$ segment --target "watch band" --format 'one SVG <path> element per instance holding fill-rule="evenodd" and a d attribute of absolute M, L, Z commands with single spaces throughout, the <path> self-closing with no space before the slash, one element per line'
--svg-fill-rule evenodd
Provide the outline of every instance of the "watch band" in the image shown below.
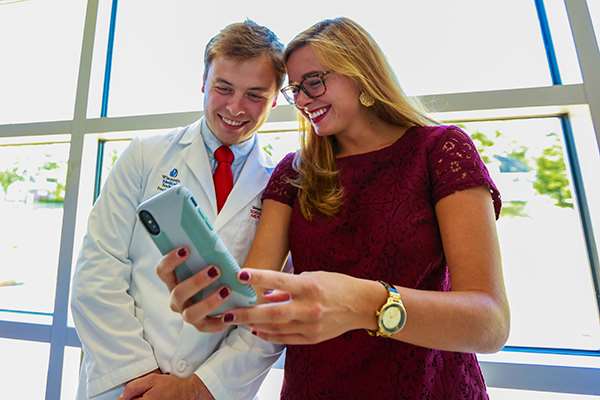
<path fill-rule="evenodd" d="M 375 312 L 375 316 L 378 322 L 378 328 L 373 330 L 366 330 L 370 336 L 381 336 L 388 337 L 401 330 L 404 325 L 405 320 L 396 332 L 389 332 L 383 329 L 380 321 L 380 317 L 386 308 L 392 304 L 395 304 L 401 308 L 406 316 L 406 311 L 403 304 L 401 297 L 398 291 L 394 286 L 390 285 L 384 281 L 378 280 L 379 284 L 380 282 L 388 292 L 388 297 L 383 305 Z"/>

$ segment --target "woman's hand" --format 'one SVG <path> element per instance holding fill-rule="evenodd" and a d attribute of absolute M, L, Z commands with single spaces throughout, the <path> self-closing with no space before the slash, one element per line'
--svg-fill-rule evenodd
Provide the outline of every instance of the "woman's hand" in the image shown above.
<path fill-rule="evenodd" d="M 172 251 L 163 257 L 157 266 L 156 271 L 161 280 L 166 284 L 171 294 L 170 299 L 170 307 L 174 311 L 182 314 L 182 318 L 187 322 L 194 325 L 199 330 L 205 332 L 218 332 L 227 328 L 222 319 L 217 317 L 212 317 L 208 315 L 219 307 L 231 294 L 231 290 L 224 286 L 218 288 L 199 302 L 193 303 L 190 298 L 210 285 L 221 275 L 218 266 L 209 266 L 182 282 L 178 283 L 174 272 L 175 268 L 185 261 L 189 255 L 189 251 L 183 247 Z"/>
<path fill-rule="evenodd" d="M 375 322 L 374 313 L 365 313 L 360 309 L 361 295 L 365 289 L 372 291 L 374 287 L 381 291 L 382 304 L 385 299 L 385 289 L 375 282 L 375 286 L 371 286 L 371 282 L 336 273 L 318 271 L 314 272 L 307 272 L 297 275 L 265 270 L 245 269 L 238 275 L 240 281 L 253 285 L 260 293 L 272 289 L 273 293 L 264 295 L 265 303 L 251 308 L 239 308 L 223 314 L 223 321 L 228 324 L 248 325 L 257 336 L 274 343 L 291 344 L 315 344 L 336 337 L 350 330 L 362 328 L 373 328 Z M 373 326 L 367 321 L 371 318 Z"/>

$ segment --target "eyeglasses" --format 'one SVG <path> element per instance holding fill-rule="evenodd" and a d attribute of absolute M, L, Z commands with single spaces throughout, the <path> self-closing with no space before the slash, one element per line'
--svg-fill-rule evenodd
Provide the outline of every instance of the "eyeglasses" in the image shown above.
<path fill-rule="evenodd" d="M 290 104 L 295 104 L 300 90 L 306 94 L 309 98 L 313 99 L 321 96 L 325 94 L 327 89 L 325 83 L 325 76 L 333 71 L 327 71 L 323 72 L 318 72 L 312 73 L 307 76 L 298 84 L 291 84 L 281 89 L 281 92 Z"/>

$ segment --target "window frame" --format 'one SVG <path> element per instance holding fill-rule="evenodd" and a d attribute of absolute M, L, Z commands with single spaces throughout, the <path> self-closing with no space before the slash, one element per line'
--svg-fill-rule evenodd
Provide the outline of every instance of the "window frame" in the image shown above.
<path fill-rule="evenodd" d="M 71 138 L 59 258 L 53 319 L 51 325 L 0 320 L 0 337 L 6 338 L 51 343 L 45 399 L 60 399 L 65 346 L 81 347 L 76 331 L 67 324 L 68 306 L 77 210 L 79 198 L 80 171 L 86 134 L 177 127 L 188 124 L 200 117 L 201 112 L 188 112 L 107 118 L 106 114 L 110 84 L 110 66 L 114 41 L 109 39 L 108 43 L 102 104 L 103 115 L 99 118 L 87 118 L 87 112 L 91 69 L 99 0 L 88 0 L 87 6 L 73 120 L 0 125 L 0 137 L 11 137 L 60 134 L 70 134 Z M 572 177 L 584 224 L 586 243 L 590 257 L 596 293 L 596 302 L 600 305 L 600 268 L 598 260 L 598 242 L 594 236 L 590 216 L 590 205 L 582 195 L 585 191 L 573 141 L 575 134 L 570 126 L 570 115 L 579 107 L 589 108 L 599 153 L 600 149 L 600 73 L 600 53 L 587 3 L 576 0 L 564 0 L 583 79 L 581 84 L 562 85 L 559 75 L 552 73 L 554 85 L 547 87 L 499 90 L 424 96 L 418 98 L 432 113 L 467 116 L 472 115 L 474 119 L 488 119 L 506 115 L 514 117 L 561 115 L 566 140 L 567 152 L 573 171 Z M 565 349 L 520 348 L 507 346 L 502 352 L 525 353 L 533 357 L 531 362 L 512 362 L 480 361 L 489 386 L 497 387 L 584 394 L 600 394 L 600 382 L 597 378 L 600 368 L 600 351 L 576 351 Z M 570 366 L 555 362 L 550 365 L 535 362 L 535 355 L 543 354 L 590 357 L 593 366 Z M 548 27 L 544 19 L 544 0 L 534 0 L 537 8 L 551 71 L 557 64 Z M 279 105 L 270 114 L 269 122 L 288 122 L 297 119 L 293 106 Z M 114 37 L 118 5 L 118 0 L 112 0 L 110 34 Z"/>

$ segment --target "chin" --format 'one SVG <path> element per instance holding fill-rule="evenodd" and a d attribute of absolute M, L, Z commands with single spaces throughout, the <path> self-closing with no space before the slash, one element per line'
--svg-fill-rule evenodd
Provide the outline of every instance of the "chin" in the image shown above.
<path fill-rule="evenodd" d="M 331 131 L 326 129 L 318 128 L 313 125 L 313 129 L 317 136 L 321 137 L 325 137 L 334 135 L 335 133 Z"/>

